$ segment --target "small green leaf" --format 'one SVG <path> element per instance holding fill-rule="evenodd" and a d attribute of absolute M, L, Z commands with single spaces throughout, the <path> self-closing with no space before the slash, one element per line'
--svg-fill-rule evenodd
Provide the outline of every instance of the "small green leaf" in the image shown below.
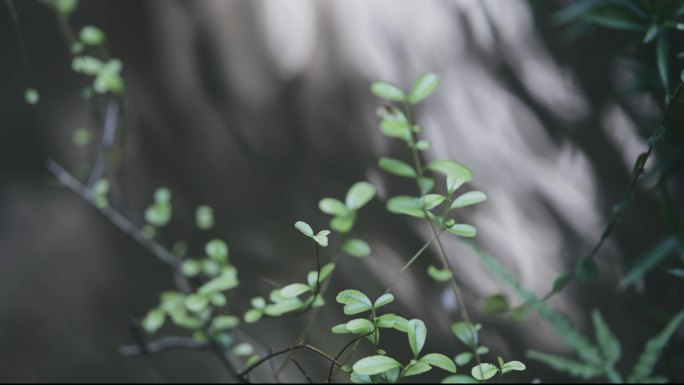
<path fill-rule="evenodd" d="M 477 333 L 478 327 L 475 325 L 470 324 L 466 322 L 459 322 L 451 325 L 451 329 L 454 334 L 460 340 L 467 346 L 474 349 L 477 345 L 478 337 Z"/>
<path fill-rule="evenodd" d="M 667 38 L 666 34 L 660 34 L 657 45 L 657 54 L 658 68 L 661 80 L 666 94 L 669 100 L 669 94 L 670 90 L 669 85 L 669 42 Z"/>
<path fill-rule="evenodd" d="M 375 328 L 374 324 L 370 321 L 366 319 L 355 319 L 346 323 L 345 328 L 350 332 L 354 334 L 364 335 L 372 332 Z"/>
<path fill-rule="evenodd" d="M 562 291 L 565 286 L 571 281 L 574 276 L 572 273 L 566 273 L 559 276 L 554 280 L 552 288 L 552 293 L 556 293 Z"/>
<path fill-rule="evenodd" d="M 473 353 L 469 352 L 464 352 L 459 354 L 455 357 L 455 361 L 458 366 L 463 366 L 467 364 L 471 361 L 473 357 Z"/>
<path fill-rule="evenodd" d="M 416 149 L 423 151 L 427 150 L 431 147 L 431 143 L 429 141 L 425 140 L 420 140 L 415 144 Z"/>
<path fill-rule="evenodd" d="M 96 27 L 88 25 L 82 28 L 79 35 L 80 41 L 85 44 L 90 45 L 99 45 L 105 42 L 106 36 L 103 31 Z"/>
<path fill-rule="evenodd" d="M 490 352 L 489 348 L 487 346 L 479 345 L 476 350 L 477 354 L 481 356 L 482 355 L 484 355 Z"/>
<path fill-rule="evenodd" d="M 201 205 L 197 207 L 195 214 L 195 223 L 197 227 L 202 230 L 207 230 L 211 229 L 214 225 L 214 221 L 213 210 L 210 206 L 206 205 Z"/>
<path fill-rule="evenodd" d="M 411 129 L 408 123 L 404 120 L 397 120 L 385 119 L 381 121 L 379 128 L 381 132 L 386 136 L 391 137 L 398 138 L 403 140 L 407 140 L 411 138 Z"/>
<path fill-rule="evenodd" d="M 90 56 L 78 56 L 73 59 L 71 63 L 71 67 L 73 71 L 79 73 L 90 76 L 95 76 L 101 71 L 105 64 L 100 60 L 94 57 Z"/>
<path fill-rule="evenodd" d="M 476 228 L 471 225 L 465 224 L 453 224 L 447 228 L 447 231 L 459 236 L 464 237 L 475 237 L 477 233 Z"/>
<path fill-rule="evenodd" d="M 427 194 L 419 198 L 419 200 L 426 210 L 430 210 L 438 206 L 447 199 L 447 198 L 440 194 Z"/>
<path fill-rule="evenodd" d="M 281 289 L 280 294 L 285 298 L 293 298 L 298 296 L 304 293 L 309 292 L 312 290 L 310 286 L 300 283 L 295 283 L 288 285 Z"/>
<path fill-rule="evenodd" d="M 211 294 L 216 292 L 220 292 L 232 289 L 238 285 L 238 281 L 237 279 L 235 270 L 229 270 L 222 273 L 217 277 L 209 281 L 200 287 L 198 291 L 201 294 Z"/>
<path fill-rule="evenodd" d="M 334 230 L 338 232 L 343 234 L 349 232 L 353 226 L 355 220 L 353 216 L 337 216 L 332 219 L 330 223 L 330 227 Z"/>
<path fill-rule="evenodd" d="M 409 102 L 412 104 L 416 104 L 423 100 L 428 96 L 436 89 L 440 82 L 439 76 L 430 73 L 426 73 L 421 75 L 416 81 L 413 86 L 409 96 Z"/>
<path fill-rule="evenodd" d="M 295 228 L 297 229 L 301 232 L 306 236 L 312 238 L 313 238 L 314 234 L 313 230 L 310 225 L 306 224 L 308 223 L 301 221 L 299 221 L 295 223 Z"/>
<path fill-rule="evenodd" d="M 502 373 L 503 374 L 507 373 L 511 371 L 523 371 L 527 368 L 526 367 L 522 362 L 518 361 L 511 361 L 504 364 L 501 369 Z"/>
<path fill-rule="evenodd" d="M 405 370 L 402 374 L 403 377 L 407 377 L 421 374 L 430 371 L 432 367 L 428 363 L 420 361 L 414 361 L 407 366 Z"/>
<path fill-rule="evenodd" d="M 396 299 L 395 298 L 392 294 L 388 293 L 384 294 L 378 298 L 375 302 L 373 306 L 376 309 L 392 302 Z"/>
<path fill-rule="evenodd" d="M 239 325 L 239 318 L 235 316 L 218 315 L 220 316 L 216 316 L 212 322 L 211 329 L 213 330 L 220 331 L 232 329 Z"/>
<path fill-rule="evenodd" d="M 425 214 L 420 201 L 416 198 L 408 196 L 396 196 L 389 199 L 387 203 L 387 210 L 393 213 L 409 215 L 414 217 L 421 218 L 425 218 Z"/>
<path fill-rule="evenodd" d="M 459 208 L 479 203 L 484 201 L 487 199 L 487 195 L 480 191 L 470 191 L 460 196 L 454 200 L 451 206 L 451 209 Z"/>
<path fill-rule="evenodd" d="M 421 195 L 424 195 L 428 193 L 433 189 L 435 185 L 435 181 L 431 178 L 423 177 L 424 178 L 420 178 L 418 184 L 419 182 L 420 187 Z"/>
<path fill-rule="evenodd" d="M 374 355 L 362 359 L 356 362 L 353 366 L 354 372 L 360 375 L 365 375 L 369 376 L 379 374 L 385 372 L 394 368 L 401 367 L 401 364 L 395 360 L 393 358 L 381 355 Z"/>
<path fill-rule="evenodd" d="M 672 318 L 661 332 L 653 338 L 649 339 L 643 351 L 640 355 L 631 375 L 628 379 L 628 383 L 636 383 L 641 382 L 647 379 L 651 376 L 654 367 L 662 351 L 666 346 L 670 339 L 680 327 L 684 319 L 684 311 L 681 311 Z"/>
<path fill-rule="evenodd" d="M 410 346 L 415 358 L 417 357 L 424 345 L 426 339 L 427 333 L 427 329 L 423 321 L 417 319 L 413 319 L 408 322 L 408 328 L 407 332 Z"/>
<path fill-rule="evenodd" d="M 208 256 L 213 260 L 220 263 L 226 263 L 229 253 L 228 247 L 224 241 L 219 239 L 213 239 L 205 244 L 205 251 Z"/>
<path fill-rule="evenodd" d="M 528 350 L 526 354 L 528 358 L 542 363 L 558 371 L 569 374 L 572 376 L 584 379 L 590 379 L 595 377 L 601 375 L 603 371 L 588 364 L 567 359 L 563 357 L 553 355 L 535 351 L 533 350 Z"/>
<path fill-rule="evenodd" d="M 443 269 L 441 270 L 436 267 L 433 265 L 429 265 L 428 269 L 427 270 L 429 276 L 434 280 L 438 282 L 444 282 L 450 280 L 453 274 L 452 273 L 449 269 Z"/>
<path fill-rule="evenodd" d="M 599 268 L 595 261 L 590 257 L 584 257 L 577 263 L 576 270 L 577 277 L 586 282 L 591 281 L 595 279 L 599 276 Z"/>
<path fill-rule="evenodd" d="M 185 301 L 185 305 L 187 309 L 193 312 L 199 312 L 204 310 L 208 306 L 209 302 L 208 298 L 205 296 L 197 294 L 193 294 L 186 297 Z"/>
<path fill-rule="evenodd" d="M 349 189 L 345 198 L 345 203 L 347 207 L 352 210 L 358 210 L 369 202 L 375 195 L 375 189 L 373 185 L 365 181 L 361 181 L 356 183 Z"/>
<path fill-rule="evenodd" d="M 653 249 L 638 258 L 636 262 L 632 264 L 625 276 L 620 283 L 620 288 L 625 288 L 641 279 L 649 272 L 674 252 L 677 249 L 678 241 L 676 236 L 670 236 L 657 244 Z"/>
<path fill-rule="evenodd" d="M 172 206 L 167 203 L 155 203 L 147 208 L 144 213 L 144 216 L 147 223 L 156 227 L 162 227 L 169 223 L 171 219 L 172 215 Z"/>
<path fill-rule="evenodd" d="M 388 82 L 382 81 L 372 82 L 370 89 L 371 93 L 380 98 L 391 101 L 405 101 L 407 97 L 404 91 L 394 84 Z"/>
<path fill-rule="evenodd" d="M 618 361 L 621 356 L 621 346 L 619 341 L 612 332 L 597 309 L 592 310 L 592 319 L 594 327 L 594 331 L 598 344 L 601 349 L 602 354 L 607 364 L 612 365 Z"/>
<path fill-rule="evenodd" d="M 215 293 L 211 295 L 210 295 L 209 299 L 211 304 L 216 307 L 222 307 L 226 305 L 227 301 L 226 297 L 221 293 Z"/>
<path fill-rule="evenodd" d="M 445 174 L 447 177 L 447 189 L 451 195 L 456 190 L 464 183 L 471 181 L 474 175 L 470 169 L 461 163 L 451 160 L 440 160 L 428 163 L 425 168 Z"/>
<path fill-rule="evenodd" d="M 339 303 L 344 304 L 344 313 L 347 315 L 352 315 L 364 312 L 370 310 L 372 307 L 372 303 L 368 297 L 364 294 L 358 291 L 354 290 L 345 290 L 336 295 L 336 301 Z"/>
<path fill-rule="evenodd" d="M 475 380 L 473 377 L 465 375 L 453 375 L 445 378 L 441 383 L 444 384 L 468 384 L 479 383 L 479 381 Z"/>
<path fill-rule="evenodd" d="M 40 97 L 39 92 L 34 88 L 26 88 L 25 90 L 24 97 L 27 104 L 31 105 L 35 105 L 39 103 Z"/>
<path fill-rule="evenodd" d="M 364 257 L 369 255 L 371 251 L 370 246 L 364 241 L 359 239 L 351 238 L 347 239 L 343 242 L 341 247 L 344 252 L 355 257 Z"/>
<path fill-rule="evenodd" d="M 142 321 L 142 326 L 145 331 L 151 334 L 154 333 L 163 326 L 165 319 L 165 315 L 162 309 L 156 308 L 148 312 L 146 316 Z"/>
<path fill-rule="evenodd" d="M 411 166 L 404 162 L 396 159 L 384 157 L 379 159 L 378 166 L 382 169 L 392 174 L 404 177 L 414 178 L 417 177 L 417 173 Z"/>
<path fill-rule="evenodd" d="M 507 298 L 502 294 L 496 294 L 485 298 L 483 304 L 482 308 L 484 314 L 490 315 L 502 313 L 507 311 L 509 307 Z"/>
<path fill-rule="evenodd" d="M 314 236 L 313 237 L 314 241 L 316 241 L 319 245 L 323 247 L 327 247 L 328 245 L 328 239 L 327 235 L 329 235 L 331 231 L 326 230 L 322 230 Z"/>
<path fill-rule="evenodd" d="M 254 353 L 254 349 L 252 345 L 246 341 L 235 346 L 232 350 L 232 352 L 235 356 L 240 357 L 246 357 L 251 355 Z"/>
<path fill-rule="evenodd" d="M 257 322 L 262 318 L 263 314 L 262 310 L 256 309 L 251 309 L 245 313 L 244 317 L 244 321 L 247 323 L 252 324 Z"/>
<path fill-rule="evenodd" d="M 452 360 L 446 356 L 442 354 L 436 353 L 431 353 L 424 356 L 420 359 L 421 362 L 425 362 L 432 366 L 435 366 L 439 368 L 452 373 L 456 373 L 457 370 L 456 366 Z"/>
<path fill-rule="evenodd" d="M 351 332 L 347 329 L 347 325 L 345 324 L 338 324 L 331 329 L 333 333 L 338 334 L 348 334 Z"/>
<path fill-rule="evenodd" d="M 338 200 L 334 198 L 323 198 L 319 203 L 319 209 L 323 212 L 330 215 L 339 216 L 346 216 L 350 210 L 345 206 L 345 204 Z"/>
<path fill-rule="evenodd" d="M 653 41 L 658 34 L 659 30 L 659 28 L 657 24 L 652 24 L 648 29 L 646 32 L 642 41 L 645 45 Z"/>
<path fill-rule="evenodd" d="M 495 376 L 499 369 L 494 365 L 487 363 L 482 363 L 472 368 L 471 374 L 474 378 L 478 380 L 483 381 L 487 380 Z"/>

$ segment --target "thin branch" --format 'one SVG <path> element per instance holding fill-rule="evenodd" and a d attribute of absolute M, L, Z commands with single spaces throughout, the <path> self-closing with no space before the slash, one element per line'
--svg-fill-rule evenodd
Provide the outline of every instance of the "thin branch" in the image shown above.
<path fill-rule="evenodd" d="M 295 358 L 296 357 L 291 357 L 290 360 L 296 366 L 300 372 L 306 379 L 308 383 L 313 384 L 313 382 L 302 366 L 300 364 Z"/>
<path fill-rule="evenodd" d="M 307 344 L 298 344 L 279 351 L 274 352 L 263 358 L 259 360 L 238 374 L 238 378 L 243 378 L 249 373 L 256 368 L 265 362 L 278 356 L 284 354 L 301 349 L 305 349 L 313 352 L 324 358 L 334 364 L 340 367 L 344 366 L 334 358 L 317 348 Z"/>
<path fill-rule="evenodd" d="M 340 351 L 335 357 L 337 361 L 344 353 L 348 348 L 361 340 L 371 334 L 372 334 L 372 332 L 364 335 L 361 335 L 351 340 L 346 344 L 343 347 Z M 336 373 L 334 373 L 334 364 L 331 362 L 329 369 L 329 374 L 326 383 L 331 383 L 333 378 L 334 377 Z"/>
<path fill-rule="evenodd" d="M 97 153 L 96 159 L 94 165 L 87 183 L 87 188 L 92 188 L 97 181 L 101 179 L 106 169 L 107 163 L 107 157 L 114 143 L 118 124 L 119 110 L 119 103 L 118 99 L 114 97 L 108 103 L 105 117 L 105 121 L 101 143 Z"/>

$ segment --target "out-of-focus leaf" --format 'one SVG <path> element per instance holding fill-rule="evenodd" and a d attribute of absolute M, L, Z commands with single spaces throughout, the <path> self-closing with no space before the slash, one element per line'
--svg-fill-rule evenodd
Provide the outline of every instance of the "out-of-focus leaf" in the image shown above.
<path fill-rule="evenodd" d="M 629 269 L 626 275 L 620 283 L 620 288 L 625 288 L 630 285 L 641 279 L 651 270 L 666 258 L 678 245 L 677 237 L 671 236 L 660 242 L 651 250 L 639 258 Z"/>
<path fill-rule="evenodd" d="M 641 382 L 649 378 L 658 359 L 661 353 L 674 333 L 678 330 L 684 320 L 684 309 L 674 316 L 660 333 L 648 341 L 644 350 L 639 357 L 636 365 L 628 380 L 631 384 Z"/>

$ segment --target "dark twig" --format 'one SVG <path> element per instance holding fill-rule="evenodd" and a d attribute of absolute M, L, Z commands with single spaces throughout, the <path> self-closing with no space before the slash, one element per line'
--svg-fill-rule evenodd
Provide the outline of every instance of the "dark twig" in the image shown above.
<path fill-rule="evenodd" d="M 265 362 L 278 356 L 284 354 L 301 349 L 305 349 L 313 352 L 329 361 L 335 365 L 340 367 L 343 365 L 334 358 L 317 348 L 307 344 L 298 344 L 279 351 L 272 353 L 265 357 L 259 360 L 238 374 L 238 378 L 244 379 L 246 375 L 259 366 Z"/>
<path fill-rule="evenodd" d="M 351 340 L 346 344 L 344 346 L 340 351 L 335 357 L 337 361 L 344 353 L 348 348 L 369 335 L 373 333 L 372 332 L 364 335 L 361 335 Z M 329 368 L 329 374 L 326 383 L 331 383 L 334 376 L 335 376 L 334 369 L 334 365 L 331 361 L 331 364 Z"/>
<path fill-rule="evenodd" d="M 313 382 L 302 366 L 300 364 L 295 358 L 296 357 L 291 357 L 290 359 L 293 364 L 297 367 L 300 372 L 306 379 L 308 383 L 313 384 Z"/>

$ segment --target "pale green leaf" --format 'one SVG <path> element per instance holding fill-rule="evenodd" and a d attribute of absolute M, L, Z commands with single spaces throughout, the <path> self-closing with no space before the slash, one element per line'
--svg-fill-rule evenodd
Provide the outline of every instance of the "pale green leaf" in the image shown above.
<path fill-rule="evenodd" d="M 361 181 L 354 184 L 348 191 L 345 198 L 345 203 L 347 207 L 352 210 L 358 210 L 369 202 L 375 195 L 375 189 L 373 185 L 365 181 Z"/>
<path fill-rule="evenodd" d="M 472 368 L 471 374 L 474 378 L 478 380 L 483 381 L 487 380 L 493 377 L 497 374 L 498 370 L 496 366 L 489 363 L 482 363 Z"/>
<path fill-rule="evenodd" d="M 425 362 L 432 366 L 434 366 L 444 370 L 455 374 L 457 370 L 456 366 L 452 360 L 446 356 L 442 354 L 436 353 L 430 353 L 420 358 L 420 362 Z"/>
<path fill-rule="evenodd" d="M 377 299 L 374 304 L 373 307 L 377 309 L 378 308 L 382 306 L 386 305 L 394 301 L 395 297 L 392 294 L 388 293 L 384 294 Z"/>
<path fill-rule="evenodd" d="M 357 257 L 364 257 L 369 255 L 371 251 L 370 246 L 364 241 L 360 239 L 350 238 L 343 242 L 341 247 L 343 251 L 350 255 Z"/>
<path fill-rule="evenodd" d="M 436 89 L 440 82 L 439 76 L 431 73 L 427 73 L 421 75 L 416 81 L 413 86 L 408 99 L 411 104 L 416 104 L 423 100 L 428 96 Z"/>
<path fill-rule="evenodd" d="M 281 289 L 280 294 L 285 298 L 293 298 L 298 296 L 304 293 L 311 291 L 311 287 L 307 285 L 300 283 L 295 283 L 288 285 Z"/>
<path fill-rule="evenodd" d="M 407 97 L 404 91 L 400 88 L 394 84 L 388 82 L 382 81 L 372 82 L 370 89 L 371 93 L 380 98 L 391 101 L 405 101 Z"/>
<path fill-rule="evenodd" d="M 438 282 L 444 282 L 450 280 L 453 274 L 452 273 L 449 269 L 443 269 L 441 270 L 436 267 L 433 265 L 429 265 L 427 271 L 429 276 L 434 280 Z"/>
<path fill-rule="evenodd" d="M 427 329 L 423 321 L 417 319 L 413 319 L 408 322 L 408 328 L 407 332 L 410 346 L 415 358 L 417 357 L 424 345 L 426 339 L 427 333 Z"/>
<path fill-rule="evenodd" d="M 416 171 L 408 164 L 400 160 L 395 159 L 391 158 L 384 157 L 379 159 L 378 166 L 382 169 L 392 174 L 404 177 L 408 177 L 413 178 L 417 176 Z"/>
<path fill-rule="evenodd" d="M 301 221 L 299 221 L 295 223 L 295 228 L 299 230 L 303 234 L 308 237 L 313 238 L 314 234 L 313 230 L 310 225 L 305 222 Z"/>
<path fill-rule="evenodd" d="M 487 198 L 486 194 L 480 191 L 470 191 L 456 198 L 453 202 L 451 206 L 452 209 L 463 207 L 479 203 L 485 201 Z"/>
<path fill-rule="evenodd" d="M 385 372 L 394 368 L 401 367 L 400 363 L 390 357 L 379 355 L 374 355 L 362 359 L 356 362 L 353 366 L 354 372 L 360 375 L 365 375 L 369 376 L 379 374 Z"/>
<path fill-rule="evenodd" d="M 323 212 L 330 215 L 339 216 L 346 216 L 350 210 L 345 206 L 345 204 L 338 200 L 334 198 L 323 198 L 319 203 L 319 209 Z"/>
<path fill-rule="evenodd" d="M 368 297 L 364 294 L 358 291 L 354 290 L 345 290 L 336 295 L 336 301 L 339 303 L 344 304 L 344 313 L 347 315 L 352 315 L 364 312 L 370 310 L 372 307 L 372 303 Z"/>

